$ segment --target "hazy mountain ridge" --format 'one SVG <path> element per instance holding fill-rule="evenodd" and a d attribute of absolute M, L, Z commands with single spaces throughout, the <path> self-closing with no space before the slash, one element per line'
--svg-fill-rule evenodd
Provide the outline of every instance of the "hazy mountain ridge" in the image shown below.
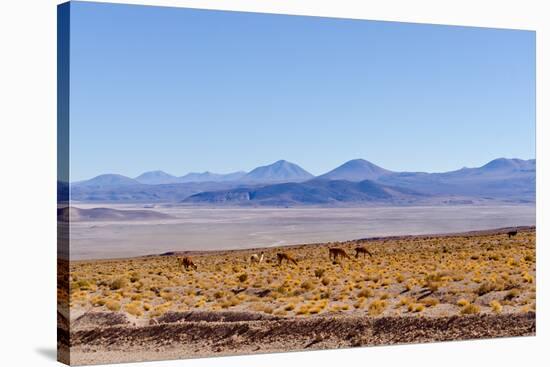
<path fill-rule="evenodd" d="M 535 202 L 536 160 L 529 160 L 498 158 L 478 168 L 464 168 L 453 171 L 438 173 L 414 172 L 397 172 L 388 170 L 362 159 L 353 159 L 322 175 L 315 177 L 298 165 L 282 160 L 269 165 L 256 168 L 247 173 L 239 172 L 224 175 L 208 172 L 188 174 L 179 178 L 160 171 L 147 172 L 134 179 L 125 176 L 113 174 L 102 175 L 71 185 L 71 199 L 85 201 L 119 201 L 208 203 L 212 204 L 227 203 L 237 204 L 248 203 L 259 203 L 263 205 L 298 205 L 344 203 L 361 203 L 377 201 L 390 204 L 419 201 L 425 201 L 427 197 L 440 198 L 434 202 L 475 202 L 479 200 L 494 200 L 513 203 Z M 369 181 L 370 187 L 365 193 L 355 184 Z M 388 194 L 392 189 L 394 194 L 386 197 L 371 196 L 377 191 Z M 191 181 L 163 183 L 173 179 L 180 180 L 184 178 Z"/>
<path fill-rule="evenodd" d="M 138 185 L 141 183 L 136 180 L 129 177 L 118 174 L 103 174 L 95 177 L 91 179 L 74 183 L 72 186 L 76 186 L 92 188 L 100 189 L 101 188 L 114 187 L 127 186 Z"/>
<path fill-rule="evenodd" d="M 211 182 L 231 182 L 235 181 L 251 183 L 267 183 L 296 182 L 305 181 L 314 177 L 314 176 L 296 164 L 284 160 L 280 160 L 269 165 L 257 167 L 249 172 L 242 171 L 238 171 L 225 174 L 215 173 L 209 171 L 199 172 L 191 172 L 179 177 L 165 172 L 161 170 L 147 171 L 134 178 L 132 178 L 118 174 L 102 174 L 91 179 L 73 183 L 73 186 L 83 186 L 100 188 L 105 187 L 137 185 L 139 184 L 154 185 L 184 183 Z"/>
<path fill-rule="evenodd" d="M 440 173 L 404 172 L 391 174 L 380 177 L 379 182 L 386 184 L 406 187 L 438 195 L 446 194 L 465 195 L 478 197 L 483 196 L 498 198 L 509 198 L 515 200 L 534 200 L 535 188 L 536 160 L 527 160 L 499 158 L 491 161 L 483 166 L 475 168 L 464 168 L 454 171 Z"/>
<path fill-rule="evenodd" d="M 76 185 L 71 187 L 70 196 L 71 200 L 82 201 L 105 202 L 178 202 L 183 200 L 191 195 L 205 191 L 223 190 L 242 186 L 237 182 L 190 182 L 188 183 L 158 184 L 154 185 L 142 184 L 113 187 L 104 187 L 97 189 L 93 187 Z"/>
<path fill-rule="evenodd" d="M 198 173 L 194 172 L 186 174 L 178 179 L 178 182 L 182 183 L 191 182 L 212 182 L 235 181 L 240 179 L 247 174 L 243 171 L 241 171 L 226 174 L 222 174 L 214 173 L 208 171 L 204 171 L 206 172 Z"/>
<path fill-rule="evenodd" d="M 160 170 L 152 171 L 145 172 L 135 178 L 135 180 L 142 184 L 164 184 L 175 183 L 178 181 L 178 177 L 172 175 Z"/>
<path fill-rule="evenodd" d="M 405 189 L 378 184 L 372 181 L 366 180 L 359 182 L 353 182 L 341 180 L 323 180 L 319 179 L 300 183 L 286 183 L 270 185 L 254 188 L 242 188 L 231 190 L 198 193 L 189 197 L 183 202 L 190 203 L 197 203 L 252 204 L 280 206 L 285 205 L 316 204 L 358 203 L 391 202 L 397 203 L 426 197 L 426 195 Z"/>
<path fill-rule="evenodd" d="M 158 170 L 156 171 L 151 171 L 145 172 L 135 178 L 138 183 L 150 185 L 182 183 L 201 182 L 217 182 L 238 180 L 247 173 L 242 171 L 225 174 L 212 173 L 207 171 L 203 172 L 192 172 L 180 177 L 169 174 L 163 171 Z"/>

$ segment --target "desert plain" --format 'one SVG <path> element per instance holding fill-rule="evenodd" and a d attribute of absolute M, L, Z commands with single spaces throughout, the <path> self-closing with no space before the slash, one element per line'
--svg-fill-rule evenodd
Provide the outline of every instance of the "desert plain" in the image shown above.
<path fill-rule="evenodd" d="M 389 236 L 347 241 L 219 251 L 173 251 L 162 254 L 129 258 L 60 262 L 60 282 L 68 281 L 67 287 L 59 287 L 59 296 L 71 307 L 58 313 L 58 331 L 61 336 L 60 353 L 73 364 L 89 364 L 271 352 L 455 340 L 479 338 L 535 335 L 536 321 L 536 275 L 535 227 L 525 226 L 439 235 Z M 348 256 L 329 258 L 329 248 L 340 248 Z M 279 263 L 277 254 L 285 253 L 295 260 Z M 186 256 L 196 267 L 183 267 L 180 260 Z M 263 255 L 262 262 L 251 261 L 252 257 Z M 355 254 L 358 247 L 366 249 L 367 253 Z M 66 345 L 72 346 L 69 355 Z"/>
<path fill-rule="evenodd" d="M 333 207 L 297 207 L 289 208 L 257 207 L 253 208 L 233 207 L 207 207 L 161 204 L 155 205 L 151 208 L 135 203 L 73 203 L 74 207 L 86 214 L 71 217 L 69 246 L 71 260 L 82 260 L 131 257 L 163 253 L 171 251 L 249 249 L 300 244 L 353 240 L 370 237 L 451 233 L 519 226 L 530 226 L 535 224 L 535 207 L 531 205 L 469 205 L 425 206 Z M 114 218 L 104 214 L 105 210 L 115 214 Z M 134 214 L 131 218 L 127 218 L 131 210 Z M 115 218 L 121 214 L 126 218 Z"/>

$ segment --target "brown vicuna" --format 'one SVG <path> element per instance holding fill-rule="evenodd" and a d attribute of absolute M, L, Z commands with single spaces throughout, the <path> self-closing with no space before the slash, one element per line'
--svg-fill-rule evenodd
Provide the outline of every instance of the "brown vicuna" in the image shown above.
<path fill-rule="evenodd" d="M 517 235 L 518 231 L 516 230 L 512 231 L 510 231 L 507 233 L 508 237 L 509 238 L 510 238 Z"/>
<path fill-rule="evenodd" d="M 297 261 L 287 253 L 277 253 L 277 258 L 279 265 L 281 265 L 284 259 L 285 260 L 288 262 L 286 263 L 291 262 L 296 265 L 297 265 Z"/>
<path fill-rule="evenodd" d="M 366 257 L 367 253 L 371 258 L 372 256 L 372 255 L 366 248 L 362 247 L 356 247 L 355 250 L 355 258 L 358 258 L 359 256 L 359 254 L 363 254 L 363 257 Z"/>
<path fill-rule="evenodd" d="M 190 257 L 185 257 L 181 258 L 178 258 L 178 262 L 180 266 L 184 267 L 185 270 L 187 270 L 190 268 L 197 270 L 197 266 L 194 263 Z"/>
<path fill-rule="evenodd" d="M 350 259 L 350 258 L 346 252 L 342 249 L 338 248 L 329 248 L 329 260 L 333 260 L 336 261 L 338 257 L 342 257 L 345 258 Z"/>

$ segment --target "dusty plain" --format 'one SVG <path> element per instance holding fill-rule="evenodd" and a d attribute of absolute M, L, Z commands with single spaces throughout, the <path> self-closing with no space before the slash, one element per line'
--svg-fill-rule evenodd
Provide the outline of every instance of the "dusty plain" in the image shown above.
<path fill-rule="evenodd" d="M 379 236 L 412 235 L 443 233 L 451 233 L 516 226 L 526 226 L 535 225 L 535 207 L 531 205 L 468 205 L 434 206 L 358 207 L 243 208 L 235 207 L 212 208 L 169 205 L 156 205 L 150 209 L 136 204 L 109 204 L 99 206 L 126 212 L 145 209 L 170 218 L 166 219 L 135 218 L 125 221 L 98 218 L 94 221 L 70 220 L 70 252 L 72 260 L 77 260 L 133 257 L 173 251 L 202 250 L 219 250 L 282 246 L 287 245 L 340 241 Z M 80 208 L 96 208 L 98 204 L 77 203 L 73 206 Z"/>

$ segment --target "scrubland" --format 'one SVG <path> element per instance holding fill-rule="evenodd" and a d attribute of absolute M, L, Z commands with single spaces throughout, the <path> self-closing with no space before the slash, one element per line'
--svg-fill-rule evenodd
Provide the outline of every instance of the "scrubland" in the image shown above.
<path fill-rule="evenodd" d="M 536 327 L 536 275 L 535 228 L 523 227 L 512 238 L 503 230 L 451 235 L 392 237 L 334 243 L 313 244 L 251 250 L 176 253 L 127 259 L 63 262 L 58 267 L 59 288 L 58 336 L 60 359 L 73 364 L 107 363 L 311 349 L 317 349 L 484 338 L 534 335 Z M 329 248 L 343 249 L 349 257 L 329 258 Z M 184 269 L 180 260 L 187 256 L 197 266 Z M 276 261 L 279 252 L 288 255 L 297 261 Z M 355 256 L 356 247 L 364 247 L 370 254 Z M 251 262 L 251 258 L 264 252 L 262 263 Z"/>
<path fill-rule="evenodd" d="M 254 312 L 281 317 L 305 317 L 322 314 L 360 314 L 366 317 L 401 316 L 442 316 L 490 313 L 526 312 L 535 310 L 535 278 L 536 262 L 534 229 L 527 229 L 510 238 L 506 233 L 497 232 L 442 236 L 413 236 L 251 250 L 181 253 L 128 259 L 73 262 L 70 266 L 70 308 L 74 317 L 90 311 L 123 311 L 137 322 L 157 318 L 168 312 L 195 311 L 239 311 Z M 335 261 L 329 260 L 328 248 L 341 248 L 348 254 L 349 258 L 340 257 Z M 185 270 L 176 260 L 188 255 L 198 268 Z M 297 265 L 284 261 L 280 266 L 275 255 L 283 252 L 296 259 Z M 265 259 L 260 263 L 251 263 L 250 257 L 263 251 Z M 356 259 L 354 250 L 357 246 L 366 248 L 372 256 L 360 254 Z"/>

